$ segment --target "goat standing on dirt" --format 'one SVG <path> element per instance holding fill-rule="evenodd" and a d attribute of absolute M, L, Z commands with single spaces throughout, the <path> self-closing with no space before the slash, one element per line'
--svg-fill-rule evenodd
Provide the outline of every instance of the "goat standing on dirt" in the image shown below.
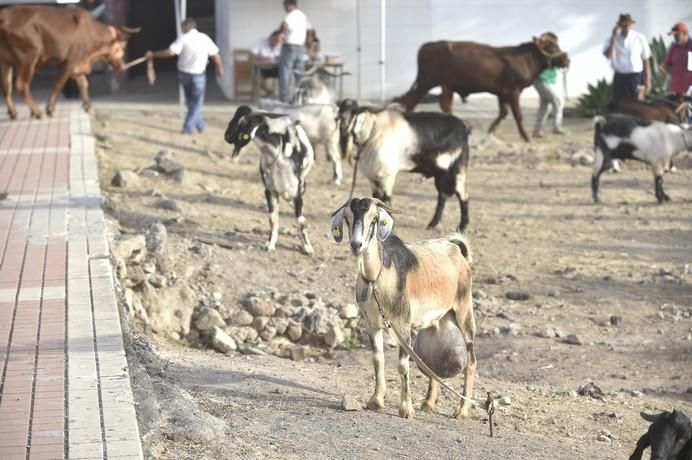
<path fill-rule="evenodd" d="M 309 70 L 305 72 L 295 71 L 296 75 L 302 78 L 297 86 L 291 102 L 296 105 L 313 104 L 331 104 L 335 102 L 333 97 L 323 79 L 326 78 L 340 78 L 346 75 L 350 75 L 350 72 L 342 72 L 338 74 L 330 72 L 324 69 L 324 64 L 316 64 Z"/>
<path fill-rule="evenodd" d="M 394 223 L 388 207 L 379 200 L 371 198 L 352 198 L 335 212 L 332 219 L 332 234 L 337 243 L 343 240 L 343 222 L 348 226 L 352 253 L 358 258 L 358 275 L 356 283 L 356 300 L 368 323 L 372 345 L 376 384 L 374 393 L 367 404 L 369 409 L 383 409 L 386 389 L 384 366 L 383 335 L 386 318 L 409 342 L 412 328 L 436 328 L 451 310 L 457 325 L 456 330 L 462 335 L 468 354 L 468 360 L 464 359 L 464 395 L 471 399 L 476 365 L 476 358 L 473 345 L 476 330 L 472 302 L 472 284 L 470 262 L 470 247 L 464 236 L 458 233 L 445 238 L 432 239 L 407 244 L 392 233 Z M 409 379 L 409 358 L 404 348 L 400 347 L 398 369 L 401 379 L 400 416 L 410 418 L 414 416 Z M 446 356 L 449 363 L 428 363 L 429 367 L 439 372 L 444 367 L 454 368 L 458 363 L 456 342 L 442 338 L 436 342 L 443 347 L 437 350 L 438 360 Z M 423 406 L 423 410 L 433 410 L 437 397 L 437 384 L 431 379 L 427 398 Z M 467 417 L 471 405 L 469 399 L 463 399 L 454 412 L 456 418 Z M 447 327 L 439 333 L 446 334 Z"/>
<path fill-rule="evenodd" d="M 670 201 L 670 197 L 663 191 L 663 171 L 669 166 L 674 155 L 684 150 L 692 151 L 692 132 L 684 129 L 677 125 L 660 122 L 653 122 L 637 119 L 627 115 L 613 114 L 606 118 L 598 116 L 594 118 L 594 125 L 595 131 L 594 140 L 595 158 L 592 179 L 592 195 L 594 202 L 599 202 L 599 185 L 600 175 L 612 166 L 612 159 L 633 159 L 649 164 L 655 180 L 655 194 L 658 202 Z"/>
<path fill-rule="evenodd" d="M 337 107 L 331 104 L 309 104 L 296 106 L 270 100 L 260 99 L 259 108 L 270 112 L 289 116 L 294 121 L 299 122 L 307 135 L 314 149 L 319 145 L 323 146 L 326 156 L 332 164 L 333 170 L 332 184 L 340 185 L 343 177 L 342 167 L 339 152 L 339 135 L 336 118 L 337 114 Z"/>
<path fill-rule="evenodd" d="M 275 250 L 278 234 L 278 197 L 293 201 L 295 213 L 304 250 L 308 255 L 312 255 L 313 250 L 307 234 L 305 218 L 302 211 L 303 205 L 303 196 L 306 186 L 306 177 L 314 161 L 314 151 L 302 127 L 286 116 L 254 111 L 249 106 L 240 106 L 226 128 L 225 141 L 234 145 L 233 157 L 235 158 L 243 147 L 255 140 L 261 152 L 260 165 L 260 174 L 264 185 L 269 215 L 270 233 L 266 248 L 269 252 Z"/>
<path fill-rule="evenodd" d="M 372 183 L 374 197 L 390 204 L 398 171 L 417 172 L 428 178 L 434 177 L 438 197 L 436 209 L 428 228 L 434 228 L 439 224 L 447 198 L 455 194 L 459 201 L 461 212 L 459 229 L 463 230 L 469 223 L 467 181 L 466 176 L 469 158 L 469 146 L 468 139 L 471 129 L 464 121 L 452 115 L 436 112 L 419 112 L 407 113 L 391 108 L 379 109 L 359 106 L 357 102 L 346 99 L 339 106 L 340 144 L 342 148 L 342 155 L 346 155 L 346 150 L 352 142 L 357 152 L 357 167 Z"/>

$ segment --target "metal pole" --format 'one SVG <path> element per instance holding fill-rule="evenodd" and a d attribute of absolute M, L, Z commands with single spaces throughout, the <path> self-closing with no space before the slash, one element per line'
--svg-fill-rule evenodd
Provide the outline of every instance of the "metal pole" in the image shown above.
<path fill-rule="evenodd" d="M 181 17 L 181 5 L 178 0 L 173 0 L 174 4 L 175 17 L 176 25 L 176 32 L 178 38 L 182 35 L 182 29 L 181 24 L 184 17 Z M 184 92 L 181 84 L 178 85 L 179 93 L 179 112 L 182 116 L 183 112 L 184 102 Z"/>
<path fill-rule="evenodd" d="M 356 0 L 356 21 L 357 55 L 357 98 L 359 101 L 361 97 L 362 71 L 362 47 L 361 24 L 361 11 L 360 13 L 361 2 L 360 0 Z"/>
<path fill-rule="evenodd" d="M 187 0 L 180 0 L 181 2 L 181 19 L 183 20 L 187 18 Z"/>
<path fill-rule="evenodd" d="M 380 103 L 384 105 L 385 99 L 385 91 L 386 69 L 385 61 L 386 63 L 386 0 L 381 0 L 380 3 L 380 60 Z"/>

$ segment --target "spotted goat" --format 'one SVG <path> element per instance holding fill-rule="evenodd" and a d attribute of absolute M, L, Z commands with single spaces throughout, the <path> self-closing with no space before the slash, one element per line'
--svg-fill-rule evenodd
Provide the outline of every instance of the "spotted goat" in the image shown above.
<path fill-rule="evenodd" d="M 475 323 L 472 300 L 471 256 L 469 243 L 461 233 L 455 233 L 445 238 L 429 239 L 409 244 L 405 243 L 393 233 L 394 222 L 391 209 L 384 203 L 374 198 L 353 198 L 340 207 L 332 216 L 332 234 L 337 244 L 344 239 L 344 222 L 349 230 L 351 251 L 357 258 L 356 300 L 367 321 L 373 348 L 373 362 L 376 380 L 374 393 L 367 404 L 370 409 L 383 409 L 386 390 L 384 367 L 383 335 L 386 325 L 383 315 L 409 344 L 412 330 L 421 330 L 415 348 L 422 359 L 437 374 L 447 378 L 464 369 L 464 395 L 471 399 L 477 359 L 474 351 Z M 409 358 L 404 348 L 400 346 L 398 369 L 401 379 L 400 416 L 410 418 L 414 416 L 409 377 Z M 433 411 L 436 403 L 439 387 L 432 378 L 422 410 Z M 462 399 L 453 414 L 457 418 L 468 417 L 471 404 L 469 399 Z"/>
<path fill-rule="evenodd" d="M 254 141 L 260 149 L 260 175 L 265 188 L 265 194 L 269 216 L 270 232 L 266 248 L 269 252 L 275 250 L 278 237 L 279 197 L 293 202 L 296 217 L 303 249 L 308 255 L 312 255 L 313 251 L 306 229 L 306 221 L 303 215 L 303 198 L 306 188 L 306 178 L 314 162 L 314 152 L 305 132 L 300 125 L 287 116 L 254 111 L 249 106 L 240 106 L 229 123 L 224 136 L 226 142 L 234 145 L 233 158 L 237 157 L 241 150 L 250 143 Z"/>
<path fill-rule="evenodd" d="M 592 197 L 595 202 L 599 202 L 599 183 L 601 174 L 612 167 L 614 159 L 632 159 L 646 163 L 650 166 L 654 179 L 655 196 L 659 202 L 670 201 L 670 197 L 663 190 L 663 171 L 670 165 L 674 155 L 685 150 L 692 151 L 692 131 L 677 125 L 656 121 L 641 120 L 628 115 L 620 114 L 612 114 L 605 117 L 598 116 L 594 118 L 594 139 L 595 159 L 591 185 L 592 189 Z"/>
<path fill-rule="evenodd" d="M 469 223 L 469 200 L 466 177 L 469 159 L 469 146 L 468 139 L 471 129 L 464 121 L 452 115 L 436 112 L 420 112 L 406 113 L 394 108 L 377 108 L 361 106 L 355 101 L 347 99 L 339 104 L 339 125 L 342 156 L 347 157 L 351 145 L 357 156 L 357 169 L 370 180 L 374 197 L 390 204 L 397 175 L 401 171 L 417 172 L 428 178 L 433 177 L 438 194 L 437 205 L 428 229 L 436 227 L 440 223 L 446 200 L 455 194 L 459 201 L 461 213 L 459 229 L 463 230 Z"/>

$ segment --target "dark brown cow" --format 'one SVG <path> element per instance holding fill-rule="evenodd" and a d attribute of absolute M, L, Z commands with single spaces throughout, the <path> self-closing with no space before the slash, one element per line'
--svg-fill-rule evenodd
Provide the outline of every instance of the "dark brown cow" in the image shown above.
<path fill-rule="evenodd" d="M 687 119 L 687 104 L 692 103 L 692 97 L 680 94 L 671 94 L 662 99 L 650 101 L 642 101 L 635 99 L 625 99 L 614 102 L 608 105 L 608 112 L 613 113 L 617 113 L 628 114 L 640 119 L 648 121 L 661 121 L 667 123 L 679 124 Z"/>
<path fill-rule="evenodd" d="M 0 85 L 5 95 L 10 117 L 14 119 L 17 114 L 12 98 L 12 70 L 16 69 L 15 87 L 31 111 L 32 116 L 39 118 L 43 115 L 30 94 L 30 86 L 37 67 L 55 65 L 59 71 L 45 110 L 49 116 L 53 114 L 57 97 L 68 79 L 73 78 L 79 86 L 84 109 L 89 110 L 91 106 L 87 77 L 91 72 L 93 63 L 104 59 L 117 70 L 123 69 L 125 48 L 130 35 L 139 30 L 107 25 L 94 18 L 84 9 L 43 6 L 13 6 L 0 10 Z"/>
<path fill-rule="evenodd" d="M 457 42 L 445 41 L 429 42 L 421 46 L 418 53 L 418 72 L 416 80 L 408 92 L 395 100 L 403 105 L 407 111 L 413 110 L 427 92 L 438 85 L 443 89 L 439 104 L 444 112 L 451 113 L 453 92 L 457 93 L 463 98 L 473 93 L 486 92 L 494 94 L 498 97 L 500 110 L 499 115 L 489 128 L 489 132 L 493 132 L 498 125 L 507 115 L 509 106 L 516 121 L 520 134 L 525 141 L 529 140 L 522 124 L 522 116 L 519 104 L 519 97 L 522 90 L 533 83 L 541 72 L 551 66 L 565 67 L 570 63 L 567 54 L 560 49 L 555 34 L 545 33 L 531 42 L 512 47 L 494 47 L 480 43 L 465 41 Z"/>

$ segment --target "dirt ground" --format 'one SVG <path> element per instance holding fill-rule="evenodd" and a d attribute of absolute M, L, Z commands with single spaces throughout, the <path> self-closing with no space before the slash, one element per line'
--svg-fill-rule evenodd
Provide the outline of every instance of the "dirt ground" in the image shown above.
<path fill-rule="evenodd" d="M 478 407 L 466 421 L 451 420 L 454 400 L 443 392 L 437 414 L 418 413 L 412 421 L 397 417 L 399 383 L 393 348 L 387 354 L 388 401 L 383 413 L 341 411 L 341 396 L 348 393 L 366 402 L 374 384 L 368 348 L 363 346 L 300 362 L 268 356 L 223 355 L 151 337 L 167 364 L 166 374 L 180 387 L 190 391 L 199 407 L 227 422 L 227 435 L 212 442 L 197 445 L 171 440 L 155 445 L 156 458 L 393 458 L 576 459 L 626 458 L 647 426 L 638 412 L 677 409 L 692 413 L 692 170 L 682 168 L 664 178 L 672 203 L 657 205 L 650 171 L 636 165 L 602 177 L 602 204 L 593 205 L 590 195 L 590 166 L 570 166 L 571 153 L 591 150 L 592 134 L 590 120 L 566 119 L 567 134 L 525 144 L 519 141 L 513 122 L 505 120 L 495 138 L 484 134 L 488 121 L 469 120 L 474 128 L 469 175 L 471 225 L 468 231 L 474 251 L 474 288 L 479 334 L 476 347 L 479 361 L 475 396 L 482 400 L 488 391 L 511 398 L 511 404 L 499 407 L 496 419 L 498 437 L 489 439 L 486 413 Z M 310 175 L 305 205 L 315 256 L 301 255 L 291 207 L 282 202 L 277 252 L 263 252 L 268 227 L 256 149 L 248 149 L 236 164 L 230 161 L 222 133 L 235 108 L 229 107 L 227 115 L 209 115 L 206 133 L 190 137 L 179 134 L 180 120 L 175 112 L 98 112 L 94 118 L 106 211 L 122 231 L 135 231 L 156 218 L 168 227 L 170 250 L 181 276 L 194 280 L 204 271 L 204 281 L 221 291 L 225 303 L 234 304 L 249 291 L 309 291 L 336 303 L 353 302 L 356 266 L 345 244 L 335 245 L 329 233 L 329 215 L 347 199 L 348 185 L 330 186 L 331 170 L 321 151 Z M 460 218 L 457 204 L 450 200 L 438 231 L 425 230 L 437 200 L 433 181 L 402 172 L 395 189 L 396 233 L 406 241 L 436 236 L 452 229 Z M 183 184 L 142 176 L 139 185 L 126 189 L 109 186 L 115 170 L 147 168 L 160 148 L 169 148 L 188 170 Z M 602 400 L 576 394 L 577 388 L 592 381 L 605 392 Z M 418 369 L 413 370 L 413 393 L 422 400 L 428 384 Z M 208 245 L 205 258 L 192 242 L 200 238 L 225 240 L 227 248 Z M 161 195 L 178 201 L 183 213 L 158 208 Z M 525 291 L 531 298 L 520 302 L 506 299 L 509 291 Z M 360 179 L 356 194 L 369 194 L 368 184 Z M 579 344 L 564 343 L 569 334 L 576 334 Z M 350 182 L 351 168 L 344 166 L 346 182 Z M 450 380 L 460 388 L 461 376 Z"/>

